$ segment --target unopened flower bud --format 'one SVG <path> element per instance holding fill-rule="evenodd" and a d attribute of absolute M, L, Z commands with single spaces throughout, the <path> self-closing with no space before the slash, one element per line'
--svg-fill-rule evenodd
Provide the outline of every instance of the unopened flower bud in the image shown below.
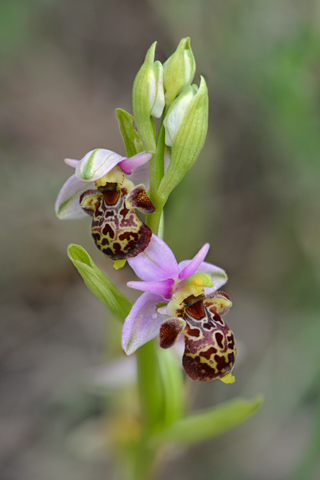
<path fill-rule="evenodd" d="M 164 98 L 163 75 L 163 67 L 160 61 L 156 61 L 153 65 L 152 74 L 150 77 L 150 81 L 149 85 L 148 96 L 150 112 L 150 115 L 156 118 L 160 118 L 162 114 L 164 107 L 165 103 Z"/>
<path fill-rule="evenodd" d="M 163 65 L 158 61 L 154 62 L 156 42 L 154 42 L 147 52 L 144 62 L 136 76 L 133 87 L 133 114 L 135 123 L 139 134 L 144 144 L 144 148 L 149 152 L 154 153 L 156 149 L 156 139 L 154 122 L 151 116 L 158 118 L 161 117 L 165 103 L 164 99 L 163 78 Z"/>
<path fill-rule="evenodd" d="M 171 149 L 171 158 L 169 166 L 163 178 L 159 187 L 158 194 L 166 200 L 170 193 L 179 183 L 197 158 L 204 144 L 207 132 L 208 124 L 208 93 L 206 83 L 202 76 L 199 87 L 193 85 L 186 87 L 174 101 L 171 105 L 164 120 L 165 136 L 165 142 Z"/>
<path fill-rule="evenodd" d="M 194 99 L 194 98 L 198 91 L 198 87 L 194 85 L 186 87 L 176 100 L 171 106 L 166 116 L 164 121 L 165 133 L 165 145 L 172 147 L 174 138 L 176 135 L 184 119 L 186 114 L 190 108 Z"/>
<path fill-rule="evenodd" d="M 164 78 L 165 100 L 167 105 L 170 105 L 173 101 L 186 86 L 190 85 L 195 75 L 196 65 L 193 53 L 190 44 L 190 38 L 188 37 L 181 40 L 176 50 L 163 65 L 164 71 Z"/>

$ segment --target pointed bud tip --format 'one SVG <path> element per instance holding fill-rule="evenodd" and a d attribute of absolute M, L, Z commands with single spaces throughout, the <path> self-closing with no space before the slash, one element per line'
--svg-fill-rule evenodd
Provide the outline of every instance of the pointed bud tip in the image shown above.
<path fill-rule="evenodd" d="M 206 89 L 207 91 L 207 84 L 205 78 L 201 75 L 200 74 L 200 79 L 199 90 L 202 89 Z"/>
<path fill-rule="evenodd" d="M 147 52 L 145 57 L 145 61 L 151 62 L 153 63 L 154 61 L 156 45 L 157 45 L 157 41 L 156 41 L 152 43 Z"/>

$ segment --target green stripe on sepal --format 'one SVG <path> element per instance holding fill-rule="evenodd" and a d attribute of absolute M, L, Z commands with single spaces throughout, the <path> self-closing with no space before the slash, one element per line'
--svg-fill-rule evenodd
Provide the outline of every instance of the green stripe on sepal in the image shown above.
<path fill-rule="evenodd" d="M 131 304 L 127 299 L 108 278 L 95 264 L 92 260 L 90 256 L 83 247 L 71 243 L 68 247 L 68 256 L 82 277 L 88 289 L 117 317 L 123 322 L 131 310 Z"/>
<path fill-rule="evenodd" d="M 150 441 L 152 447 L 158 447 L 166 443 L 173 444 L 187 445 L 201 442 L 218 436 L 232 429 L 250 418 L 262 404 L 263 400 L 263 396 L 258 396 L 252 400 L 236 399 L 232 400 L 212 409 L 191 415 L 176 422 L 158 434 L 153 436 Z"/>
<path fill-rule="evenodd" d="M 143 145 L 139 135 L 134 125 L 134 117 L 129 113 L 122 109 L 118 108 L 115 110 L 118 121 L 120 130 L 125 146 L 127 156 L 131 157 L 143 151 Z"/>
<path fill-rule="evenodd" d="M 95 156 L 99 149 L 94 149 L 83 164 L 80 164 L 82 168 L 79 169 L 79 173 L 81 177 L 82 180 L 87 181 L 85 180 L 90 180 L 95 172 L 94 168 L 96 168 L 94 164 Z"/>

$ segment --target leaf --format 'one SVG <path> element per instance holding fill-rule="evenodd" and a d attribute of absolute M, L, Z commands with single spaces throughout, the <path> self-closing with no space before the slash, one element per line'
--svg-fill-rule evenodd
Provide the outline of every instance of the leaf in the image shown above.
<path fill-rule="evenodd" d="M 158 434 L 152 437 L 151 444 L 154 448 L 166 443 L 173 443 L 183 445 L 188 445 L 204 441 L 218 436 L 228 431 L 250 418 L 260 406 L 263 401 L 263 397 L 259 396 L 250 401 L 242 399 L 235 399 L 209 410 L 201 412 L 179 420 Z"/>
<path fill-rule="evenodd" d="M 95 264 L 84 248 L 78 245 L 70 244 L 68 247 L 68 256 L 82 277 L 88 289 L 116 316 L 123 322 L 131 310 L 131 304 L 126 298 L 108 278 Z"/>
<path fill-rule="evenodd" d="M 118 108 L 117 107 L 116 112 L 120 130 L 125 146 L 127 156 L 131 157 L 139 153 L 143 150 L 143 146 L 138 133 L 137 132 L 134 125 L 134 117 L 129 113 L 122 109 Z M 139 150 L 139 146 L 141 147 Z"/>

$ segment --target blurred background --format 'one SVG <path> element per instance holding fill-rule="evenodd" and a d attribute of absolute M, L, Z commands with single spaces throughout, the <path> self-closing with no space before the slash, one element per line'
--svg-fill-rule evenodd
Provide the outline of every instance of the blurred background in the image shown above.
<path fill-rule="evenodd" d="M 53 207 L 59 189 L 72 171 L 62 162 L 65 157 L 80 159 L 90 150 L 99 146 L 125 154 L 114 111 L 117 106 L 131 111 L 131 87 L 150 43 L 157 39 L 157 58 L 163 62 L 175 49 L 181 37 L 190 36 L 197 64 L 196 83 L 203 73 L 210 89 L 210 123 L 206 145 L 195 165 L 170 198 L 166 211 L 165 239 L 180 260 L 192 257 L 205 242 L 210 241 L 209 261 L 225 268 L 230 278 L 226 290 L 235 302 L 227 321 L 237 337 L 239 354 L 235 369 L 236 383 L 230 387 L 218 382 L 188 385 L 191 408 L 205 408 L 237 396 L 250 399 L 258 393 L 265 394 L 265 406 L 248 422 L 216 440 L 188 449 L 171 449 L 160 469 L 159 478 L 215 480 L 308 480 L 320 478 L 320 302 L 319 287 L 320 231 L 319 227 L 320 123 L 320 3 L 316 0 L 196 0 L 63 0 L 0 0 L 0 94 L 1 214 L 0 433 L 0 480 L 116 479 L 112 459 L 112 436 L 102 420 L 108 400 L 83 380 L 121 350 L 118 344 L 105 352 L 106 338 L 118 338 L 118 328 L 86 288 L 65 253 L 69 242 L 83 245 L 99 265 L 132 300 L 137 297 L 124 286 L 131 273 L 128 267 L 116 273 L 91 242 L 88 219 L 64 222 L 56 220 Z"/>

